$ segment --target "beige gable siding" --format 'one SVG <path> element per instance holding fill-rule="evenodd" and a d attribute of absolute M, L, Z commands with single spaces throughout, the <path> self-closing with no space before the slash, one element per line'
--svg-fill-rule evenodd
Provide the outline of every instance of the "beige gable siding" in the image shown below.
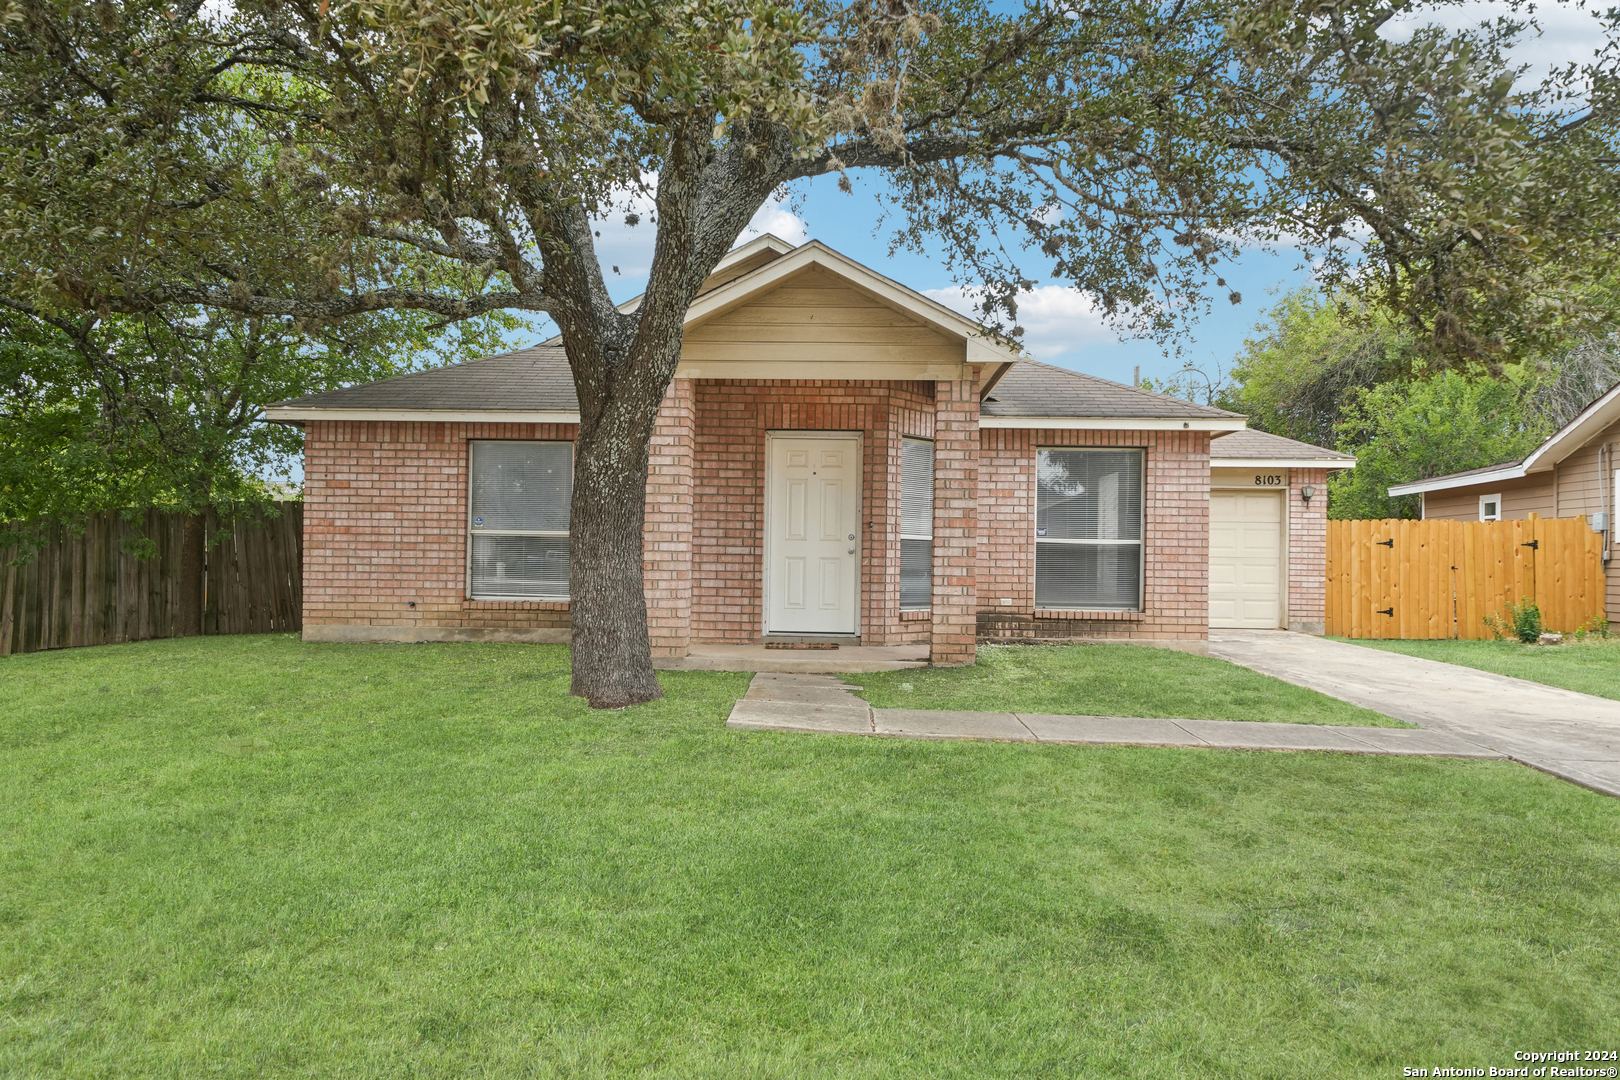
<path fill-rule="evenodd" d="M 1620 424 L 1616 424 L 1589 442 L 1558 465 L 1558 516 L 1568 517 L 1613 511 L 1613 476 L 1617 467 L 1613 455 L 1620 447 Z M 1603 449 L 1602 478 L 1599 474 L 1599 447 Z"/>
<path fill-rule="evenodd" d="M 881 303 L 826 271 L 813 269 L 788 279 L 780 287 L 685 331 L 681 359 L 691 361 L 836 361 L 962 363 L 966 357 L 964 343 L 946 336 Z"/>
<path fill-rule="evenodd" d="M 1614 456 L 1620 449 L 1620 423 L 1616 423 L 1558 465 L 1558 490 L 1559 516 L 1570 517 L 1584 515 L 1589 518 L 1600 510 L 1612 516 L 1615 512 L 1614 476 L 1618 467 Z M 1607 606 L 1610 623 L 1620 624 L 1620 556 L 1616 552 L 1614 523 L 1611 519 L 1609 534 L 1611 557 L 1606 566 Z M 1603 449 L 1601 476 L 1599 472 L 1599 447 Z"/>

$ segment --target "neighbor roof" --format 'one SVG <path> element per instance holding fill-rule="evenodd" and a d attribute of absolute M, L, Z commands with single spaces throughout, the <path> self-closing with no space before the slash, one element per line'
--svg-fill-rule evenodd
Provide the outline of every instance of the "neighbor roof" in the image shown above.
<path fill-rule="evenodd" d="M 1246 429 L 1217 437 L 1211 444 L 1211 466 L 1215 468 L 1248 467 L 1347 469 L 1355 466 L 1356 460 L 1353 456 L 1304 442 L 1252 429 Z"/>
<path fill-rule="evenodd" d="M 1390 486 L 1388 490 L 1391 497 L 1457 488 L 1522 478 L 1533 473 L 1547 471 L 1586 445 L 1595 437 L 1620 420 L 1620 382 L 1585 408 L 1526 457 L 1521 460 Z"/>
<path fill-rule="evenodd" d="M 1146 421 L 1131 427 L 1191 427 L 1201 430 L 1237 431 L 1245 425 L 1241 415 L 1027 359 L 1013 366 L 982 402 L 981 427 L 1033 427 L 1064 428 L 1097 426 L 1079 421 L 1132 419 Z"/>

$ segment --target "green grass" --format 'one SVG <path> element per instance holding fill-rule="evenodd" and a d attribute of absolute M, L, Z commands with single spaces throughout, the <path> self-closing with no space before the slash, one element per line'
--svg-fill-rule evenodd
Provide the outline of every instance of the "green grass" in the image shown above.
<path fill-rule="evenodd" d="M 1582 640 L 1566 640 L 1565 644 L 1556 646 L 1525 645 L 1515 640 L 1497 641 L 1435 640 L 1354 640 L 1352 644 L 1461 665 L 1611 699 L 1620 699 L 1620 638 L 1589 638 Z"/>
<path fill-rule="evenodd" d="M 566 696 L 566 655 L 560 647 L 304 645 L 283 636 L 158 642 L 0 658 L 0 1077 L 1386 1077 L 1409 1065 L 1509 1065 L 1513 1050 L 1620 1044 L 1620 803 L 1507 762 L 894 740 L 726 731 L 721 722 L 746 675 L 665 673 L 666 700 L 594 716 Z"/>
<path fill-rule="evenodd" d="M 920 669 L 844 676 L 876 707 L 1139 717 L 1259 721 L 1310 724 L 1407 727 L 1414 726 L 1222 660 L 1133 645 L 1079 645 L 1045 646 L 981 646 L 974 666 L 945 669 Z"/>

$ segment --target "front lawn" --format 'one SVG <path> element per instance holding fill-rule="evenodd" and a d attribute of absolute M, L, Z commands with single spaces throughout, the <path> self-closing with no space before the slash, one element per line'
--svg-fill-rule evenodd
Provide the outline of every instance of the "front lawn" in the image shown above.
<path fill-rule="evenodd" d="M 921 669 L 845 676 L 875 707 L 1138 717 L 1287 722 L 1309 724 L 1409 727 L 1414 726 L 1222 660 L 1136 645 L 1076 645 L 1052 646 L 980 646 L 975 665 L 946 669 Z"/>
<path fill-rule="evenodd" d="M 726 731 L 721 723 L 747 675 L 664 673 L 665 701 L 597 715 L 570 698 L 562 647 L 306 645 L 280 636 L 191 639 L 0 658 L 0 1075 L 22 1077 L 1397 1077 L 1404 1066 L 1509 1066 L 1513 1051 L 1620 1044 L 1620 803 L 1508 762 L 904 740 Z"/>
<path fill-rule="evenodd" d="M 1525 645 L 1516 640 L 1494 641 L 1439 640 L 1353 640 L 1352 644 L 1461 665 L 1611 699 L 1620 699 L 1620 637 L 1569 640 L 1558 646 Z"/>

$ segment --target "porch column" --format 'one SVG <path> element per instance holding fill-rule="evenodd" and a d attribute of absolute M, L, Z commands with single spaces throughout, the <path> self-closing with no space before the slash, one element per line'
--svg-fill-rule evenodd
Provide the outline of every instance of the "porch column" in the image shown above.
<path fill-rule="evenodd" d="M 690 379 L 675 379 L 661 404 L 651 443 L 646 496 L 644 539 L 644 582 L 652 657 L 685 657 L 689 651 L 692 584 L 694 390 Z"/>
<path fill-rule="evenodd" d="M 936 382 L 935 403 L 933 568 L 931 664 L 945 666 L 971 664 L 976 654 L 977 587 L 978 465 L 980 442 L 978 378 Z"/>
<path fill-rule="evenodd" d="M 1327 471 L 1323 469 L 1292 469 L 1286 495 L 1287 538 L 1286 625 L 1289 630 L 1319 636 L 1325 633 L 1327 558 Z M 1307 504 L 1300 493 L 1306 484 L 1316 488 L 1312 500 Z"/>

